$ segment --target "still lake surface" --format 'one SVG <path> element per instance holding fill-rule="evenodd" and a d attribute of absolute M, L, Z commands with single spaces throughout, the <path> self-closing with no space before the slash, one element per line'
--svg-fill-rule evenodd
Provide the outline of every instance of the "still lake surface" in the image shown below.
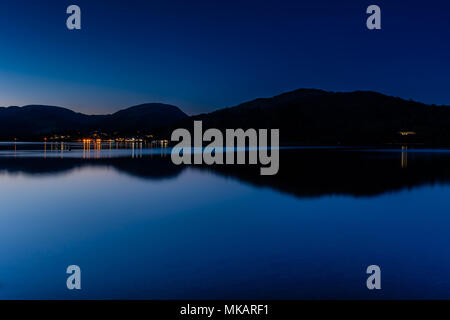
<path fill-rule="evenodd" d="M 317 299 L 450 299 L 450 154 L 448 150 L 341 148 L 294 148 L 281 150 L 279 175 L 272 177 L 259 177 L 259 166 L 182 167 L 171 164 L 169 149 L 148 148 L 138 145 L 125 148 L 107 145 L 85 149 L 80 145 L 0 143 L 0 299 Z M 369 291 L 366 287 L 366 267 L 373 264 L 380 265 L 382 274 L 382 291 Z M 82 269 L 82 291 L 69 291 L 66 287 L 66 268 L 74 263 Z"/>

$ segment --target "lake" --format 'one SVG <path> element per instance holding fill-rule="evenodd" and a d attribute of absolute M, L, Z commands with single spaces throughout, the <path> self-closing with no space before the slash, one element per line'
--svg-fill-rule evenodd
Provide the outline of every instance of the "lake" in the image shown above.
<path fill-rule="evenodd" d="M 84 149 L 82 144 L 0 143 L 0 299 L 426 299 L 450 299 L 450 151 L 403 148 L 287 148 L 280 151 L 280 170 L 277 176 L 259 176 L 259 166 L 174 166 L 170 158 L 170 149 L 149 147 L 145 145 L 123 145 L 105 144 Z M 66 289 L 66 267 L 77 264 L 82 270 L 82 290 Z M 366 289 L 366 267 L 380 265 L 382 290 Z"/>

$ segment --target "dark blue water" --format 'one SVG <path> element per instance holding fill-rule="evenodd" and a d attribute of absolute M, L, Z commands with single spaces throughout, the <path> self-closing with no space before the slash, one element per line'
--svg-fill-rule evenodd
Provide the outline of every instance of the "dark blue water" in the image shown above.
<path fill-rule="evenodd" d="M 88 158 L 82 150 L 43 152 L 42 145 L 12 147 L 6 144 L 0 154 L 0 298 L 5 299 L 214 299 L 218 298 L 273 299 L 361 298 L 365 299 L 450 298 L 450 191 L 447 153 L 409 150 L 324 149 L 316 150 L 282 150 L 279 177 L 266 178 L 254 175 L 245 168 L 173 167 L 166 149 L 115 149 L 104 146 L 97 156 L 92 149 Z M 369 291 L 366 287 L 366 267 L 373 264 L 380 265 L 382 273 L 382 291 Z M 74 263 L 82 269 L 82 290 L 69 292 L 66 287 L 66 268 Z"/>

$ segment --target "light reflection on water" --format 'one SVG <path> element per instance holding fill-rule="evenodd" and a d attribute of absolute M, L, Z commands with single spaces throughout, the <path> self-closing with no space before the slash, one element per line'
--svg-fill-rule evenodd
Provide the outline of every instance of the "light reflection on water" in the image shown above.
<path fill-rule="evenodd" d="M 319 148 L 315 150 L 282 150 L 279 177 L 254 176 L 248 167 L 231 168 L 179 167 L 170 164 L 169 149 L 136 147 L 129 149 L 105 145 L 87 150 L 71 144 L 71 152 L 59 143 L 30 146 L 3 144 L 0 158 L 0 298 L 8 299 L 131 298 L 139 299 L 284 298 L 338 298 L 450 298 L 450 215 L 448 153 L 406 149 L 369 150 L 365 149 L 335 150 Z M 382 292 L 372 292 L 365 288 L 365 268 L 371 264 L 380 264 L 382 272 Z M 70 263 L 82 267 L 82 291 L 67 291 L 65 269 Z"/>
<path fill-rule="evenodd" d="M 166 147 L 154 147 L 150 144 L 144 143 L 88 143 L 45 142 L 41 143 L 0 143 L 0 156 L 7 157 L 13 156 L 16 157 L 41 157 L 45 158 L 49 157 L 66 158 L 64 157 L 72 158 L 95 159 L 118 157 L 125 157 L 138 158 L 147 155 L 154 155 L 165 156 L 170 153 L 170 149 Z"/>

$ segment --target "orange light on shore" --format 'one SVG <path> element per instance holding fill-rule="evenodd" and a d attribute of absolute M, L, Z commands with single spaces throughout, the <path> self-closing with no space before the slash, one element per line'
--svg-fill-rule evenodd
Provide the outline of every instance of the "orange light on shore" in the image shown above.
<path fill-rule="evenodd" d="M 405 136 L 412 135 L 416 135 L 416 132 L 410 131 L 403 131 L 399 132 L 400 135 Z"/>

